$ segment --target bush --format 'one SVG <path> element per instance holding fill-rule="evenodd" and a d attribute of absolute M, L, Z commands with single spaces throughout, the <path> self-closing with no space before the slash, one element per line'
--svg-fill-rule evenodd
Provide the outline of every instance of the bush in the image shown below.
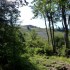
<path fill-rule="evenodd" d="M 43 48 L 35 48 L 35 54 L 44 54 L 45 53 Z"/>
<path fill-rule="evenodd" d="M 52 54 L 53 52 L 52 46 L 51 46 L 47 44 L 44 48 L 44 50 L 46 54 L 47 55 L 49 56 L 54 55 Z"/>
<path fill-rule="evenodd" d="M 56 50 L 57 54 L 55 55 L 60 55 L 58 56 L 63 55 L 64 57 L 65 53 L 65 42 L 63 37 L 61 36 L 57 36 L 54 38 Z"/>
<path fill-rule="evenodd" d="M 65 52 L 66 48 L 64 44 L 60 49 L 57 50 L 58 56 L 65 56 Z"/>

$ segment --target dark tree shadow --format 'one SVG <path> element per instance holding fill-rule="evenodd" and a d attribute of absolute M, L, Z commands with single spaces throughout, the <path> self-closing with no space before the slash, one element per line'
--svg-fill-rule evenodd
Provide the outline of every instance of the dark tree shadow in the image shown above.
<path fill-rule="evenodd" d="M 21 57 L 23 58 L 19 58 L 15 60 L 10 63 L 3 66 L 3 70 L 38 70 L 36 66 L 37 65 L 35 65 L 31 63 L 30 62 L 27 58 Z"/>

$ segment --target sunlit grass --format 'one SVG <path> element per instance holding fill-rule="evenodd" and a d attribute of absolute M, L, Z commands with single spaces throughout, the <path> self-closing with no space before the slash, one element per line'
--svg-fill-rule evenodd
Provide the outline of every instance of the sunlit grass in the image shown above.
<path fill-rule="evenodd" d="M 62 62 L 64 64 L 69 64 L 70 62 L 70 58 L 62 57 L 55 56 L 51 56 L 39 55 L 35 55 L 29 58 L 30 62 L 36 65 L 39 69 L 40 70 L 48 70 L 48 67 L 46 66 L 52 66 L 57 67 L 61 66 Z"/>

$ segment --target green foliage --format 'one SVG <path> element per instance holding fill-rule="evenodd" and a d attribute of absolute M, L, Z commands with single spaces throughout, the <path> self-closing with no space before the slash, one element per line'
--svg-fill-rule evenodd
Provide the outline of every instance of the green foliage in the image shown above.
<path fill-rule="evenodd" d="M 4 27 L 2 26 L 1 25 L 0 32 L 1 32 L 0 35 L 1 36 L 0 41 L 1 39 L 0 46 L 0 65 L 3 70 L 37 70 L 34 64 L 31 63 L 28 59 L 28 57 L 24 56 L 25 57 L 20 56 L 23 54 L 23 56 L 26 51 L 26 45 L 24 37 L 24 35 L 20 32 L 18 27 L 17 26 L 15 27 L 16 26 L 12 27 L 8 25 Z M 31 50 L 29 51 L 29 48 L 28 50 L 29 52 L 32 52 L 32 50 L 30 47 Z"/>
<path fill-rule="evenodd" d="M 24 51 L 23 48 L 25 46 L 24 42 L 25 42 L 24 38 L 19 30 L 19 28 L 16 24 L 17 18 L 18 20 L 19 12 L 16 6 L 16 2 L 9 3 L 11 2 L 6 0 L 1 0 L 0 3 L 0 64 L 1 70 L 17 70 L 21 69 L 22 70 L 21 67 L 22 66 L 20 62 L 21 62 L 20 59 L 21 59 L 20 55 L 23 54 Z"/>
<path fill-rule="evenodd" d="M 65 65 L 70 63 L 70 58 L 62 57 L 55 56 L 51 56 L 39 55 L 35 55 L 29 58 L 31 63 L 36 65 L 38 69 L 39 70 L 48 70 L 52 69 L 50 70 L 54 69 L 53 70 L 58 68 L 59 67 L 63 67 L 63 63 Z"/>
<path fill-rule="evenodd" d="M 65 52 L 66 48 L 64 44 L 62 47 L 63 48 L 58 49 L 58 55 L 61 56 L 65 56 L 66 53 Z"/>
<path fill-rule="evenodd" d="M 30 32 L 31 38 L 32 40 L 36 40 L 37 38 L 37 32 L 36 34 L 35 30 L 33 30 Z"/>
<path fill-rule="evenodd" d="M 44 50 L 45 49 L 39 48 L 35 48 L 35 54 L 41 54 L 41 55 L 45 53 Z"/>
<path fill-rule="evenodd" d="M 48 22 L 49 22 L 49 29 L 52 30 L 50 31 L 50 36 L 53 36 L 51 37 L 51 41 L 52 41 L 53 52 L 55 52 L 57 50 L 54 48 L 55 45 L 53 44 L 54 43 L 54 26 L 55 24 L 54 24 L 55 22 L 60 21 L 62 22 L 62 26 L 64 28 L 64 32 L 66 33 L 64 34 L 65 36 L 64 37 L 65 38 L 65 43 L 66 45 L 65 46 L 66 46 L 66 48 L 69 48 L 69 38 L 68 38 L 69 32 L 68 33 L 69 19 L 68 22 L 66 22 L 67 21 L 67 18 L 66 17 L 67 15 L 70 15 L 68 13 L 65 13 L 69 11 L 69 4 L 70 4 L 70 1 L 69 0 L 57 0 L 57 1 L 56 0 L 41 0 L 41 1 L 40 0 L 35 0 L 33 1 L 34 4 L 33 4 L 33 13 L 34 13 L 34 19 L 35 17 L 42 16 L 43 18 L 45 18 L 45 22 L 46 22 L 46 17 L 48 19 Z M 50 37 L 48 36 L 48 31 L 46 31 L 47 33 L 48 38 Z M 46 23 L 45 24 L 47 25 Z M 62 13 L 60 14 L 60 13 Z M 69 18 L 69 16 L 68 17 Z M 62 16 L 61 16 L 62 15 Z M 53 32 L 52 31 L 53 31 Z M 48 39 L 49 40 L 49 39 Z M 52 39 L 53 39 L 53 40 Z M 61 45 L 60 46 L 61 46 Z"/>
<path fill-rule="evenodd" d="M 0 30 L 0 64 L 3 65 L 7 65 L 5 64 L 11 65 L 9 64 L 14 63 L 15 65 L 15 60 L 18 60 L 20 56 L 20 54 L 22 54 L 23 49 L 25 40 L 23 40 L 25 39 L 21 36 L 19 31 L 17 26 L 16 28 L 15 26 L 13 27 L 9 25 L 6 25 L 2 24 Z M 20 38 L 22 37 L 22 39 Z M 2 29 L 3 29 L 3 30 L 2 31 Z"/>
<path fill-rule="evenodd" d="M 14 3 L 7 2 L 7 0 L 2 0 L 4 1 L 0 1 L 0 5 L 1 3 L 0 8 L 0 66 L 1 70 L 47 70 L 47 65 L 45 65 L 53 60 L 55 60 L 55 57 L 46 57 L 47 55 L 49 56 L 54 55 L 51 53 L 53 53 L 51 44 L 48 44 L 47 41 L 38 36 L 36 32 L 34 31 L 36 30 L 28 30 L 30 31 L 29 33 L 25 33 L 24 35 L 20 32 L 19 28 L 16 24 L 17 19 L 18 21 L 19 12 L 17 8 L 16 7 L 16 2 Z M 33 3 L 35 3 L 34 5 L 34 9 L 35 17 L 39 15 L 40 15 L 46 19 L 47 16 L 50 21 L 51 12 L 52 12 L 52 16 L 55 17 L 57 17 L 54 14 L 56 10 L 55 10 L 58 6 L 55 8 L 56 4 L 55 5 L 56 1 L 54 4 L 54 1 L 42 0 L 43 1 L 37 0 L 35 0 L 37 1 Z M 55 47 L 57 50 L 57 54 L 63 56 L 65 55 L 65 52 L 66 48 L 64 42 L 65 44 L 64 39 L 65 38 L 59 37 L 58 36 L 54 38 L 55 44 L 56 47 Z M 60 0 L 59 4 L 63 4 L 61 6 L 68 1 L 64 0 L 66 1 L 61 0 L 63 1 Z M 67 49 L 69 54 L 70 54 L 70 50 Z M 65 4 L 65 6 L 67 7 L 67 4 Z M 26 0 L 25 1 L 25 3 L 27 3 Z M 63 60 L 65 59 L 61 58 L 59 59 L 63 59 Z M 23 2 L 21 1 L 20 1 L 21 3 Z M 57 58 L 56 60 L 58 60 Z"/>
<path fill-rule="evenodd" d="M 48 45 L 47 41 L 43 39 L 40 36 L 37 35 L 37 33 L 34 30 L 29 33 L 27 36 L 27 37 L 29 37 L 29 38 L 26 38 L 26 50 L 28 54 L 32 56 L 36 54 L 40 54 L 41 56 L 42 54 L 46 54 L 46 55 L 52 55 L 52 46 L 51 45 Z M 35 36 L 33 37 L 33 36 Z M 34 39 L 33 39 L 34 38 Z"/>
<path fill-rule="evenodd" d="M 65 50 L 66 50 L 64 38 L 61 36 L 55 36 L 55 40 L 54 38 L 55 42 L 55 43 L 57 54 L 57 55 L 64 56 L 65 54 Z"/>
<path fill-rule="evenodd" d="M 31 63 L 37 66 L 38 70 L 48 70 L 46 66 L 43 65 L 46 64 L 47 61 L 46 60 L 45 56 L 39 55 L 35 55 L 29 58 L 29 59 Z"/>

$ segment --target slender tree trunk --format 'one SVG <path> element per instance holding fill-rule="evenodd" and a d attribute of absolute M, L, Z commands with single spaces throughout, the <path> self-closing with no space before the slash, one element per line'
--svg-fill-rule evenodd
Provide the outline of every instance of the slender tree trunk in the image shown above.
<path fill-rule="evenodd" d="M 48 44 L 50 44 L 49 39 L 49 35 L 47 26 L 46 19 L 47 15 L 46 17 L 47 10 L 46 12 L 46 6 L 44 6 L 45 15 L 44 16 L 45 23 L 46 29 L 46 31 L 48 39 Z"/>
<path fill-rule="evenodd" d="M 68 20 L 69 30 L 70 28 L 70 14 Z"/>
<path fill-rule="evenodd" d="M 53 45 L 53 41 L 52 32 L 51 23 L 50 18 L 48 18 L 49 24 L 50 36 L 51 41 L 52 43 L 52 47 Z"/>
<path fill-rule="evenodd" d="M 46 31 L 48 39 L 48 44 L 49 42 L 49 35 L 47 26 L 46 21 L 46 17 L 44 17 L 46 29 Z"/>
<path fill-rule="evenodd" d="M 52 34 L 51 23 L 49 19 L 49 27 L 51 39 L 52 41 Z"/>
<path fill-rule="evenodd" d="M 56 53 L 56 50 L 54 38 L 54 25 L 52 17 L 53 19 L 52 14 L 53 13 L 50 14 L 51 18 L 52 30 L 52 39 L 53 43 L 52 41 L 53 45 L 53 53 Z"/>
<path fill-rule="evenodd" d="M 65 27 L 64 26 L 63 19 L 62 21 L 63 30 L 64 32 Z"/>
<path fill-rule="evenodd" d="M 65 40 L 66 48 L 68 49 L 69 48 L 69 44 L 68 33 L 68 26 L 66 20 L 65 7 L 65 5 L 63 5 L 62 8 L 62 17 L 65 29 Z"/>
<path fill-rule="evenodd" d="M 50 17 L 52 28 L 52 43 L 53 49 L 53 53 L 56 53 L 56 50 L 54 38 L 54 28 L 53 19 L 51 18 L 53 18 L 51 10 L 52 10 L 52 6 L 51 8 L 52 4 L 51 6 L 52 0 L 50 0 Z"/>

